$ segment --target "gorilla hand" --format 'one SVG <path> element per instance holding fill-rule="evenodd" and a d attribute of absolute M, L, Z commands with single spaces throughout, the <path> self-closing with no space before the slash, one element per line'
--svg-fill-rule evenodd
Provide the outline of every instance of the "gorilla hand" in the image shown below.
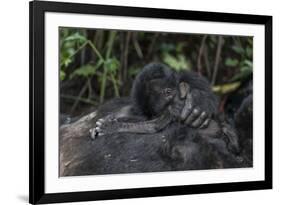
<path fill-rule="evenodd" d="M 196 128 L 203 128 L 207 127 L 210 121 L 210 118 L 208 113 L 200 108 L 197 104 L 197 106 L 194 105 L 194 96 L 193 92 L 190 89 L 190 86 L 185 82 L 181 82 L 179 85 L 179 96 L 176 97 L 174 102 L 170 109 L 171 114 L 178 120 L 189 126 Z"/>
<path fill-rule="evenodd" d="M 118 126 L 117 119 L 110 115 L 109 115 L 104 118 L 99 119 L 96 123 L 96 126 L 92 129 L 90 131 L 91 138 L 94 139 L 97 137 L 109 134 L 112 134 L 118 131 Z"/>

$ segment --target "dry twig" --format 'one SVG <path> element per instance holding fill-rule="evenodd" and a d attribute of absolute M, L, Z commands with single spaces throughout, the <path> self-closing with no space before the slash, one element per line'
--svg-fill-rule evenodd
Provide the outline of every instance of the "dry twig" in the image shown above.
<path fill-rule="evenodd" d="M 224 37 L 220 36 L 218 38 L 218 43 L 216 52 L 216 56 L 214 66 L 212 78 L 211 84 L 213 85 L 215 84 L 218 70 L 219 62 L 220 62 L 221 52 L 223 44 L 223 38 Z"/>
<path fill-rule="evenodd" d="M 206 38 L 207 40 L 208 35 L 204 35 L 201 41 L 201 43 L 198 56 L 197 61 L 197 66 L 198 72 L 201 76 L 202 72 L 202 64 L 201 60 L 205 46 Z"/>

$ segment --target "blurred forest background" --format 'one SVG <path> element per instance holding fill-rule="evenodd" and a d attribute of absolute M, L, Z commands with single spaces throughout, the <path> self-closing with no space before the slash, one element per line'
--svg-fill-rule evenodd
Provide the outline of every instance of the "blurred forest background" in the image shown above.
<path fill-rule="evenodd" d="M 60 115 L 66 115 L 70 117 L 77 116 L 90 110 L 96 109 L 99 104 L 114 97 L 124 96 L 128 96 L 134 79 L 143 66 L 151 62 L 161 62 L 166 64 L 177 71 L 184 70 L 197 72 L 205 77 L 211 82 L 213 91 L 220 97 L 220 110 L 224 111 L 227 104 L 231 105 L 236 98 L 240 98 L 238 92 L 245 92 L 245 85 L 251 83 L 253 68 L 252 60 L 253 56 L 253 37 L 207 35 L 146 32 L 134 32 L 107 30 L 98 30 L 75 28 L 60 28 L 59 32 L 60 38 Z"/>

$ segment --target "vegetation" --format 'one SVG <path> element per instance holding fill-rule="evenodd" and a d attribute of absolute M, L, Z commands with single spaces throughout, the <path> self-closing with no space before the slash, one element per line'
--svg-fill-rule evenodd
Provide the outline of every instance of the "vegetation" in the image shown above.
<path fill-rule="evenodd" d="M 253 54 L 253 38 L 251 37 L 186 34 L 118 31 L 108 30 L 96 30 L 72 28 L 60 28 L 60 80 L 61 112 L 73 115 L 77 114 L 86 109 L 94 107 L 113 97 L 128 96 L 134 78 L 141 68 L 148 63 L 154 61 L 163 62 L 178 71 L 185 70 L 192 70 L 206 77 L 213 84 L 213 90 L 222 96 L 234 91 L 246 80 L 251 79 L 253 68 L 252 60 Z"/>

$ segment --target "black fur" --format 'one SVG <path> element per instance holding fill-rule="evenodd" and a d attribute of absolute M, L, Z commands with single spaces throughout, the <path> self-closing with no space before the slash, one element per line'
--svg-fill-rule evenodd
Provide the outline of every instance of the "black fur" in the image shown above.
<path fill-rule="evenodd" d="M 200 130 L 192 128 L 182 123 L 176 121 L 157 134 L 134 134 L 118 133 L 100 137 L 94 140 L 89 137 L 74 139 L 66 139 L 59 144 L 68 143 L 68 146 L 62 150 L 64 158 L 61 162 L 60 176 L 74 175 L 103 174 L 130 173 L 162 171 L 201 169 L 223 168 L 234 167 L 244 167 L 248 165 L 238 158 L 230 147 L 239 149 L 238 144 L 232 143 L 237 141 L 226 139 L 230 136 L 224 136 L 221 122 L 211 123 L 208 128 Z M 143 69 L 141 73 L 136 79 L 132 89 L 131 98 L 122 99 L 116 99 L 107 103 L 99 109 L 97 119 L 113 113 L 119 115 L 124 107 L 128 108 L 126 115 L 140 121 L 152 118 L 162 112 L 168 105 L 163 105 L 156 99 L 151 98 L 150 93 L 146 86 L 149 81 L 155 79 L 162 79 L 166 86 L 176 88 L 181 81 L 187 82 L 190 86 L 196 106 L 211 113 L 212 117 L 217 114 L 217 99 L 212 93 L 208 82 L 203 78 L 196 74 L 187 72 L 178 74 L 162 64 L 150 64 Z"/>
<path fill-rule="evenodd" d="M 156 94 L 156 93 L 151 94 L 151 90 L 149 88 L 149 81 L 157 79 L 161 79 L 162 84 L 162 88 L 167 87 L 171 88 L 176 89 L 178 82 L 177 78 L 176 73 L 166 66 L 162 64 L 155 63 L 151 63 L 144 67 L 140 74 L 135 78 L 131 92 L 131 97 L 134 103 L 136 109 L 142 114 L 149 118 L 151 118 L 159 114 L 165 106 L 165 103 L 164 106 Z"/>
<path fill-rule="evenodd" d="M 192 72 L 182 72 L 178 74 L 179 82 L 187 82 L 191 88 L 192 95 L 194 103 L 194 104 L 202 110 L 207 111 L 210 115 L 215 116 L 218 112 L 218 100 L 217 98 L 212 91 L 209 83 L 208 80 L 196 73 Z"/>

